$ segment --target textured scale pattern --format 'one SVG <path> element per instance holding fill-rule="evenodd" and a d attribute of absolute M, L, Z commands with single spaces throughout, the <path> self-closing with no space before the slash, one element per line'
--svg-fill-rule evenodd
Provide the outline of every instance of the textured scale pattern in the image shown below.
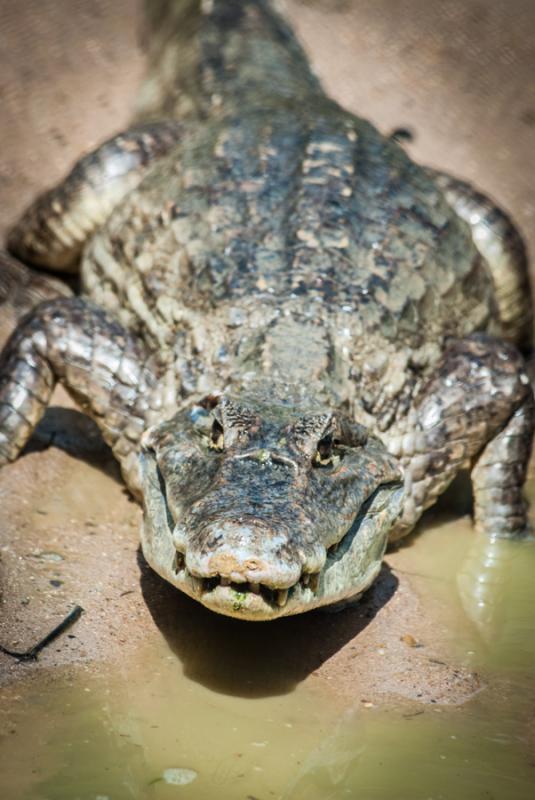
<path fill-rule="evenodd" d="M 62 184 L 37 199 L 7 240 L 12 254 L 27 262 L 69 272 L 80 264 L 82 296 L 48 300 L 23 316 L 0 357 L 0 464 L 16 459 L 44 411 L 58 380 L 96 422 L 119 460 L 126 483 L 145 506 L 142 545 L 146 559 L 167 580 L 216 611 L 248 619 L 270 619 L 358 596 L 377 576 L 387 541 L 405 536 L 463 468 L 471 471 L 476 526 L 490 536 L 524 536 L 528 524 L 523 490 L 534 426 L 533 395 L 519 347 L 528 343 L 532 319 L 526 256 L 521 238 L 504 212 L 465 183 L 414 164 L 402 149 L 368 123 L 342 110 L 324 95 L 292 33 L 264 0 L 181 0 L 160 20 L 160 0 L 153 0 L 154 29 L 149 52 L 150 70 L 138 103 L 138 124 L 82 158 Z M 0 289 L 17 316 L 55 288 L 32 284 L 26 267 L 7 259 L 9 276 Z"/>
<path fill-rule="evenodd" d="M 274 116 L 257 112 L 186 130 L 168 159 L 156 163 L 140 184 L 115 211 L 87 249 L 82 266 L 83 288 L 98 304 L 117 314 L 124 325 L 140 334 L 152 350 L 168 351 L 171 364 L 178 356 L 183 364 L 184 353 L 196 351 L 205 367 L 226 370 L 214 349 L 214 341 L 229 341 L 233 357 L 243 345 L 243 332 L 260 313 L 275 321 L 282 303 L 288 316 L 322 327 L 327 349 L 345 335 L 354 345 L 344 365 L 345 381 L 358 381 L 365 413 L 375 416 L 383 429 L 392 418 L 392 397 L 384 397 L 384 385 L 376 385 L 378 342 L 382 351 L 396 359 L 396 371 L 413 383 L 436 359 L 445 337 L 493 328 L 493 293 L 490 275 L 471 239 L 468 226 L 456 217 L 431 179 L 408 159 L 398 146 L 383 139 L 372 127 L 325 102 L 321 116 L 316 107 Z M 218 307 L 218 319 L 211 328 L 210 310 Z M 207 322 L 211 336 L 199 333 Z"/>

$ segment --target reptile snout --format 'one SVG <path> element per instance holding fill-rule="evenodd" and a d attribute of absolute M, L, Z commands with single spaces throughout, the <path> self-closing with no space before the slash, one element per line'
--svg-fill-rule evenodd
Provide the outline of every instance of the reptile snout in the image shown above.
<path fill-rule="evenodd" d="M 297 584 L 303 576 L 319 572 L 325 561 L 326 555 L 325 548 L 319 547 L 307 555 L 300 549 L 292 546 L 290 534 L 286 528 L 259 519 L 240 516 L 215 522 L 205 527 L 201 536 L 192 541 L 186 542 L 179 536 L 175 537 L 175 545 L 183 554 L 186 568 L 191 575 L 204 580 L 215 580 L 223 585 L 237 584 L 253 592 L 265 588 L 271 590 L 286 590 Z"/>

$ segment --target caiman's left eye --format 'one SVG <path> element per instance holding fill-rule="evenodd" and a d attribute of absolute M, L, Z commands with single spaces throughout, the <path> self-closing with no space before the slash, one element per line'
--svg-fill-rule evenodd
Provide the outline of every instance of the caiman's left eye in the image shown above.
<path fill-rule="evenodd" d="M 316 453 L 314 458 L 314 462 L 316 465 L 325 466 L 329 465 L 333 463 L 333 445 L 334 443 L 332 434 L 328 434 L 319 441 Z"/>
<path fill-rule="evenodd" d="M 221 452 L 224 448 L 224 433 L 223 428 L 220 422 L 216 419 L 213 423 L 210 436 L 210 447 Z"/>

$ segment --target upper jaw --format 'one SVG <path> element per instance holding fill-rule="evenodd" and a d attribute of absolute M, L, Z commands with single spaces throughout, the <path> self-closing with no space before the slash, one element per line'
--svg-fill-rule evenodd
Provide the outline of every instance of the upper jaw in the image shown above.
<path fill-rule="evenodd" d="M 314 536 L 314 527 L 299 507 L 289 505 L 265 518 L 258 513 L 240 513 L 239 508 L 219 507 L 214 515 L 209 514 L 205 503 L 201 503 L 195 514 L 185 515 L 184 524 L 177 524 L 173 530 L 173 541 L 178 552 L 182 557 L 186 571 L 204 581 L 203 589 L 232 584 L 238 586 L 241 592 L 250 588 L 253 593 L 261 593 L 270 600 L 273 595 L 281 606 L 286 603 L 285 593 L 301 582 L 305 586 L 313 582 L 326 561 L 326 548 L 318 536 Z M 284 520 L 292 517 L 300 519 L 300 526 L 293 529 Z"/>
<path fill-rule="evenodd" d="M 201 582 L 184 569 L 180 570 L 171 582 L 211 610 L 229 616 L 254 621 L 270 620 L 303 612 L 352 598 L 357 597 L 368 588 L 378 575 L 388 540 L 388 533 L 400 510 L 403 496 L 402 486 L 385 486 L 379 488 L 368 501 L 338 545 L 328 550 L 323 568 L 307 581 L 301 580 L 288 589 L 271 590 L 262 586 L 257 589 L 249 583 L 224 585 L 218 580 Z"/>
<path fill-rule="evenodd" d="M 248 620 L 266 620 L 298 613 L 342 600 L 359 594 L 367 588 L 378 574 L 390 530 L 400 510 L 402 499 L 402 487 L 397 483 L 379 486 L 364 505 L 340 543 L 336 552 L 328 553 L 323 567 L 314 581 L 298 581 L 287 590 L 269 592 L 259 587 L 259 591 L 249 585 L 246 592 L 244 584 L 221 585 L 221 581 L 202 582 L 188 571 L 177 553 L 170 524 L 166 500 L 161 488 L 154 455 L 147 453 L 142 456 L 142 469 L 144 480 L 144 521 L 141 538 L 144 555 L 154 570 L 176 587 L 216 612 Z"/>

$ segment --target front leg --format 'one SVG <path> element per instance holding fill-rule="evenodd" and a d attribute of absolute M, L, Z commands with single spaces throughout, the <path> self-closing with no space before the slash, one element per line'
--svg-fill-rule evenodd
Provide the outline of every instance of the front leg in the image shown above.
<path fill-rule="evenodd" d="M 31 309 L 44 300 L 62 296 L 71 296 L 72 292 L 66 284 L 59 280 L 50 276 L 35 272 L 0 249 L 0 348 L 4 343 L 16 325 Z"/>
<path fill-rule="evenodd" d="M 385 438 L 390 452 L 399 456 L 405 471 L 406 499 L 401 517 L 392 535 L 391 540 L 401 538 L 412 529 L 425 509 L 431 506 L 461 469 L 470 467 L 474 499 L 474 515 L 477 528 L 489 534 L 509 537 L 525 533 L 527 526 L 527 508 L 522 492 L 530 455 L 534 428 L 533 395 L 522 358 L 513 346 L 482 334 L 475 334 L 464 340 L 453 340 L 446 350 L 434 376 L 424 388 L 406 420 L 388 433 Z"/>
<path fill-rule="evenodd" d="M 0 358 L 0 464 L 14 460 L 26 443 L 45 410 L 56 382 L 60 381 L 87 414 L 95 420 L 120 463 L 126 482 L 135 494 L 139 491 L 137 468 L 137 444 L 144 429 L 154 421 L 161 406 L 162 398 L 156 367 L 140 342 L 96 306 L 80 298 L 63 298 L 42 303 L 22 321 L 7 343 Z"/>
<path fill-rule="evenodd" d="M 26 263 L 62 272 L 75 272 L 84 245 L 99 226 L 103 224 L 123 198 L 138 186 L 152 163 L 167 153 L 177 143 L 182 125 L 173 121 L 160 121 L 132 128 L 112 138 L 78 161 L 67 177 L 56 187 L 38 197 L 30 206 L 8 235 L 7 245 L 10 252 Z"/>

